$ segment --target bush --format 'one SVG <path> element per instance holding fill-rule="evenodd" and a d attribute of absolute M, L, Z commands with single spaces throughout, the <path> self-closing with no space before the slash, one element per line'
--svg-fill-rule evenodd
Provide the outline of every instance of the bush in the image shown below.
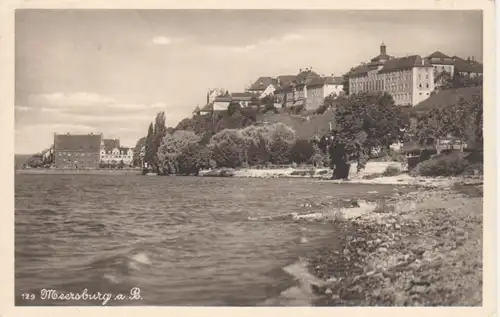
<path fill-rule="evenodd" d="M 388 166 L 382 174 L 384 176 L 394 176 L 400 174 L 401 172 L 400 168 L 397 166 L 391 165 L 389 166 Z"/>
<path fill-rule="evenodd" d="M 297 140 L 293 146 L 292 146 L 290 155 L 291 157 L 291 161 L 300 164 L 306 163 L 310 161 L 312 156 L 315 154 L 315 150 L 312 143 L 310 141 L 306 140 Z"/>
<path fill-rule="evenodd" d="M 450 153 L 452 154 L 440 155 L 435 157 L 429 160 L 419 163 L 416 167 L 417 173 L 422 176 L 456 176 L 464 173 L 469 163 L 462 157 L 461 153 Z"/>

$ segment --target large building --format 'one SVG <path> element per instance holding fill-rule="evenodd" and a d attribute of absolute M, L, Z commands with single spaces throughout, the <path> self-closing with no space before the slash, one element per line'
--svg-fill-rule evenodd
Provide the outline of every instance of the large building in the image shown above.
<path fill-rule="evenodd" d="M 124 147 L 120 146 L 120 139 L 103 139 L 101 143 L 100 156 L 100 162 L 104 164 L 119 165 L 122 161 L 125 166 L 133 166 L 133 157 L 134 152 L 132 148 Z"/>
<path fill-rule="evenodd" d="M 434 73 L 436 77 L 440 72 L 446 72 L 452 76 L 454 75 L 454 58 L 450 57 L 439 51 L 436 51 L 428 56 L 427 59 L 432 65 L 434 69 Z"/>
<path fill-rule="evenodd" d="M 214 98 L 201 109 L 195 109 L 195 113 L 203 115 L 211 113 L 223 111 L 227 110 L 231 103 L 238 103 L 242 108 L 248 107 L 251 103 L 253 98 L 258 97 L 250 92 L 236 92 L 232 93 L 226 92 L 224 95 L 218 96 Z"/>
<path fill-rule="evenodd" d="M 54 134 L 54 162 L 55 168 L 64 169 L 95 169 L 99 168 L 100 158 L 100 151 L 102 136 L 101 134 L 74 135 L 67 133 L 69 134 Z"/>
<path fill-rule="evenodd" d="M 290 79 L 288 75 L 286 83 L 278 79 L 280 86 L 276 89 L 275 94 L 280 103 L 285 107 L 289 107 L 304 106 L 306 109 L 311 110 L 317 109 L 323 102 L 326 97 L 333 93 L 340 95 L 343 89 L 343 81 L 341 77 L 325 76 L 321 76 L 309 68 L 304 70 L 300 70 L 299 74 Z"/>
<path fill-rule="evenodd" d="M 354 94 L 364 92 L 389 92 L 393 97 L 396 105 L 406 105 L 411 106 L 415 105 L 429 97 L 435 86 L 434 79 L 434 67 L 428 60 L 418 55 L 414 55 L 397 58 L 387 55 L 385 43 L 380 46 L 380 54 L 372 59 L 368 63 L 364 63 L 353 69 L 348 73 L 349 83 L 349 93 Z"/>
<path fill-rule="evenodd" d="M 268 77 L 259 77 L 246 91 L 260 98 L 263 98 L 268 95 L 273 94 L 276 89 L 277 85 L 277 80 L 276 78 Z"/>
<path fill-rule="evenodd" d="M 447 78 L 452 78 L 455 74 L 472 78 L 483 75 L 483 68 L 481 63 L 475 61 L 474 57 L 469 57 L 465 59 L 455 56 L 451 57 L 439 51 L 436 51 L 428 56 L 427 58 L 432 65 L 434 69 L 434 74 L 436 85 L 441 86 Z M 449 75 L 447 76 L 442 76 L 443 72 Z"/>

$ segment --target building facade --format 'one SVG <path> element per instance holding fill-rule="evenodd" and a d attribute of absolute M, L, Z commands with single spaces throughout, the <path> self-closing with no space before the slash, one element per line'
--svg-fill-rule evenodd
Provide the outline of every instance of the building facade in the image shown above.
<path fill-rule="evenodd" d="M 316 79 L 307 85 L 306 96 L 306 109 L 316 109 L 323 104 L 325 98 L 330 95 L 334 93 L 338 97 L 343 91 L 343 81 L 342 77 L 323 77 Z"/>
<path fill-rule="evenodd" d="M 119 139 L 103 139 L 101 143 L 100 156 L 100 162 L 104 164 L 116 165 L 121 164 L 122 160 L 125 166 L 132 166 L 133 162 L 134 152 L 132 148 L 124 147 L 120 146 L 120 143 Z"/>
<path fill-rule="evenodd" d="M 432 64 L 427 60 L 417 55 L 395 58 L 386 54 L 386 47 L 383 43 L 380 47 L 380 54 L 372 59 L 369 63 L 365 63 L 355 68 L 348 74 L 349 82 L 349 90 L 350 94 L 366 92 L 386 92 L 392 95 L 396 105 L 404 105 L 413 106 L 428 98 L 435 87 L 434 78 L 434 69 Z"/>
<path fill-rule="evenodd" d="M 276 78 L 268 77 L 259 77 L 246 91 L 257 97 L 261 99 L 268 95 L 273 94 L 276 88 L 277 83 L 277 79 Z"/>
<path fill-rule="evenodd" d="M 434 74 L 436 78 L 438 74 L 439 74 L 443 72 L 447 72 L 452 78 L 454 74 L 454 58 L 447 55 L 439 51 L 436 51 L 428 56 L 427 59 L 432 65 L 434 70 Z"/>
<path fill-rule="evenodd" d="M 67 133 L 69 134 L 54 134 L 54 167 L 58 169 L 98 169 L 100 160 L 100 147 L 102 138 L 102 134 L 74 135 Z"/>

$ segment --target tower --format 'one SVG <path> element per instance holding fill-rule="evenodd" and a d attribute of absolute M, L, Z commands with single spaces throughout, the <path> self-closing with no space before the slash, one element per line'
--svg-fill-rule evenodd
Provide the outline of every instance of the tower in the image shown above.
<path fill-rule="evenodd" d="M 383 41 L 382 44 L 380 46 L 380 54 L 382 55 L 386 55 L 386 46 Z"/>

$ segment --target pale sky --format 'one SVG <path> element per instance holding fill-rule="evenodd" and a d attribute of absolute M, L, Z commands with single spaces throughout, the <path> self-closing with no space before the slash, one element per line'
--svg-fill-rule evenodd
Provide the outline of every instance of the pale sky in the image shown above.
<path fill-rule="evenodd" d="M 165 111 L 168 125 L 173 127 L 182 119 L 190 116 L 197 104 L 204 106 L 207 90 L 216 87 L 239 93 L 260 76 L 294 75 L 302 68 L 311 67 L 320 74 L 340 76 L 350 68 L 377 55 L 382 41 L 387 45 L 387 53 L 396 56 L 415 54 L 425 56 L 437 50 L 449 55 L 472 56 L 482 61 L 482 16 L 480 11 L 374 11 L 192 10 L 17 10 L 16 15 L 16 102 L 15 107 L 16 153 L 33 153 L 49 147 L 53 140 L 53 133 L 103 133 L 106 138 L 120 138 L 123 145 L 134 146 L 137 139 L 145 135 L 149 124 L 159 111 Z"/>

